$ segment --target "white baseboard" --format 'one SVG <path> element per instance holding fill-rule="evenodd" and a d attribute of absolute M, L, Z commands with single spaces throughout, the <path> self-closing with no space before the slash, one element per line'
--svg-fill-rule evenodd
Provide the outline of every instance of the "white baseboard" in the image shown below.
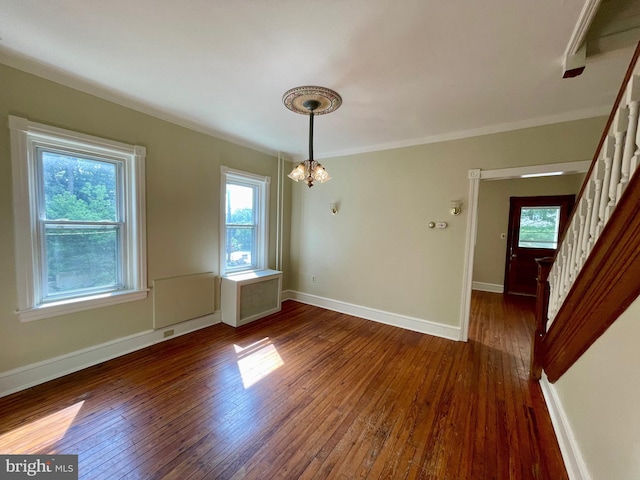
<path fill-rule="evenodd" d="M 472 289 L 475 290 L 496 293 L 504 293 L 504 286 L 500 284 L 496 284 L 483 282 L 472 281 Z"/>
<path fill-rule="evenodd" d="M 155 330 L 149 330 L 70 353 L 9 371 L 0 373 L 0 397 L 8 395 L 33 386 L 138 350 L 221 322 L 221 315 L 219 311 L 212 314 L 159 329 Z M 164 339 L 164 330 L 174 329 L 174 334 Z"/>
<path fill-rule="evenodd" d="M 591 480 L 591 476 L 585 463 L 577 442 L 572 430 L 566 414 L 563 408 L 555 388 L 549 382 L 546 376 L 543 373 L 540 384 L 556 435 L 568 475 L 571 480 Z"/>
<path fill-rule="evenodd" d="M 461 329 L 458 327 L 451 326 L 422 319 L 379 310 L 318 296 L 290 290 L 282 291 L 282 300 L 293 300 L 303 303 L 316 306 L 330 310 L 355 316 L 385 324 L 435 336 L 451 340 L 459 341 L 461 337 Z"/>

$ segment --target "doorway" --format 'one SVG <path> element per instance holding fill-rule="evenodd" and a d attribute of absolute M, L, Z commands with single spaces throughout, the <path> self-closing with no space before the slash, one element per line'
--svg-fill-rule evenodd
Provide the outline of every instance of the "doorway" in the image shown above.
<path fill-rule="evenodd" d="M 468 338 L 471 303 L 471 295 L 473 279 L 473 268 L 478 221 L 478 196 L 481 183 L 488 180 L 493 180 L 515 178 L 522 178 L 526 176 L 557 175 L 559 171 L 564 174 L 579 173 L 584 173 L 588 171 L 591 164 L 589 160 L 563 163 L 504 168 L 489 170 L 473 169 L 468 171 L 468 177 L 469 181 L 467 231 L 465 244 L 464 265 L 461 298 L 462 307 L 460 311 L 460 322 L 461 328 L 459 339 L 466 342 Z"/>
<path fill-rule="evenodd" d="M 547 257 L 555 255 L 560 237 L 565 228 L 575 201 L 575 195 L 563 195 L 559 196 L 510 197 L 510 207 L 504 281 L 504 293 L 511 294 L 535 296 L 537 285 L 537 267 L 536 258 Z"/>

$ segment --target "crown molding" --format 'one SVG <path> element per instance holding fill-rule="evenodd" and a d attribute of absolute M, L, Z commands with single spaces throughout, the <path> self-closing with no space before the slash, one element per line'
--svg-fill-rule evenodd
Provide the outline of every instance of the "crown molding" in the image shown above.
<path fill-rule="evenodd" d="M 512 131 L 590 118 L 609 115 L 612 106 L 596 107 L 540 117 L 514 122 L 491 125 L 484 127 L 440 134 L 430 136 L 380 144 L 370 146 L 315 154 L 315 159 L 323 159 L 402 148 L 417 146 L 427 144 L 443 142 Z M 293 159 L 301 158 L 299 155 Z"/>

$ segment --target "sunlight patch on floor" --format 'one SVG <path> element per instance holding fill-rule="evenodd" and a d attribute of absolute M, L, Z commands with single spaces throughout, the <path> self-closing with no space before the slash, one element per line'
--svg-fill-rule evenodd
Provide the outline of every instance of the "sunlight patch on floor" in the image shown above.
<path fill-rule="evenodd" d="M 235 351 L 238 357 L 238 366 L 241 374 L 244 387 L 246 389 L 250 387 L 283 365 L 285 365 L 276 348 L 268 337 L 261 340 L 246 347 L 234 346 Z"/>
<path fill-rule="evenodd" d="M 4 454 L 24 454 L 45 453 L 44 450 L 52 446 L 64 437 L 83 405 L 84 400 L 75 404 L 5 433 L 0 436 L 0 451 Z"/>

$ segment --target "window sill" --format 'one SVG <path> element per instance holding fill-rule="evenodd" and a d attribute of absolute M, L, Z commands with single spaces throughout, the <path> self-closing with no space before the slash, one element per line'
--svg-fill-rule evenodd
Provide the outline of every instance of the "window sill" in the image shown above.
<path fill-rule="evenodd" d="M 59 316 L 77 312 L 133 301 L 145 299 L 148 294 L 148 290 L 132 290 L 120 292 L 113 292 L 85 297 L 44 304 L 32 308 L 16 311 L 21 322 L 26 322 Z"/>
<path fill-rule="evenodd" d="M 283 273 L 281 271 L 270 269 L 252 269 L 250 270 L 244 270 L 237 272 L 232 272 L 221 276 L 224 278 L 235 281 L 244 281 L 253 279 L 257 279 L 267 277 L 275 275 L 280 275 Z"/>

